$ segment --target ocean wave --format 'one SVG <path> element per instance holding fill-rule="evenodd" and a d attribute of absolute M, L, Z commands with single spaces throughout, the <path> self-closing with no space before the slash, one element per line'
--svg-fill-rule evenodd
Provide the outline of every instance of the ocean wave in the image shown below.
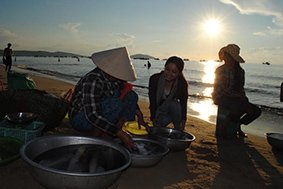
<path fill-rule="evenodd" d="M 213 84 L 209 83 L 204 83 L 200 81 L 192 80 L 194 81 L 187 81 L 189 85 L 190 87 L 190 85 L 198 87 L 213 87 Z"/>
<path fill-rule="evenodd" d="M 38 72 L 43 74 L 50 75 L 63 78 L 65 79 L 76 80 L 80 78 L 80 76 L 68 74 L 58 72 L 54 71 L 46 70 L 37 69 L 29 67 L 24 68 L 31 71 L 33 71 Z"/>
<path fill-rule="evenodd" d="M 257 74 L 253 74 L 248 76 L 253 77 L 257 79 L 264 80 L 262 79 L 266 80 L 281 81 L 283 81 L 283 77 L 279 76 L 274 76 L 268 75 L 270 76 L 266 75 Z"/>
<path fill-rule="evenodd" d="M 246 93 L 253 93 L 265 95 L 270 95 L 277 96 L 279 94 L 279 90 L 273 90 L 261 88 L 245 88 Z"/>
<path fill-rule="evenodd" d="M 50 63 L 47 65 L 52 65 L 61 66 L 65 65 L 70 66 L 74 66 L 81 65 L 81 63 Z"/>
<path fill-rule="evenodd" d="M 190 74 L 202 74 L 205 72 L 202 70 L 190 69 L 186 69 L 185 67 L 184 71 L 188 72 Z"/>
<path fill-rule="evenodd" d="M 265 88 L 269 90 L 272 89 L 279 89 L 281 84 L 282 83 L 269 84 L 271 83 L 260 83 L 250 82 L 246 82 L 246 86 L 248 86 L 256 88 Z"/>

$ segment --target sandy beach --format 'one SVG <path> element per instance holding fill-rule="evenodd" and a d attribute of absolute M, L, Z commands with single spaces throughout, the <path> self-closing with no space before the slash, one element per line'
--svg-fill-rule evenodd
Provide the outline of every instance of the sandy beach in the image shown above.
<path fill-rule="evenodd" d="M 214 135 L 215 125 L 201 120 L 189 115 L 185 130 L 195 135 L 196 139 L 186 151 L 176 152 L 170 152 L 155 166 L 147 168 L 128 168 L 111 188 L 124 189 L 144 189 L 142 188 L 155 189 L 163 188 L 167 189 L 176 188 L 189 189 L 205 189 L 209 188 L 222 189 L 239 189 L 237 188 L 246 189 L 255 188 L 259 189 L 266 188 L 278 189 L 283 187 L 283 153 L 272 149 L 265 138 L 251 135 L 243 139 L 218 140 Z M 26 165 L 20 158 L 10 164 L 0 167 L 0 189 L 39 189 L 43 188 L 32 178 Z M 59 96 L 69 89 L 73 87 L 73 85 L 62 81 L 30 74 L 30 77 L 35 81 L 37 88 Z M 67 121 L 63 120 L 62 125 L 43 135 L 58 134 L 78 134 L 70 128 Z M 148 104 L 145 100 L 139 103 L 147 121 L 149 119 L 149 113 Z M 6 74 L 1 64 L 0 69 L 0 79 L 4 84 L 4 88 L 7 85 Z"/>

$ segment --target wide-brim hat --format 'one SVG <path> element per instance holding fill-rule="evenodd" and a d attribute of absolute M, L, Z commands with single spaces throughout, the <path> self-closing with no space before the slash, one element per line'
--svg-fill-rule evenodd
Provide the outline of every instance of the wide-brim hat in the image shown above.
<path fill-rule="evenodd" d="M 91 57 L 96 66 L 106 73 L 116 78 L 127 81 L 135 81 L 136 79 L 136 74 L 132 63 L 130 59 L 126 48 L 124 47 L 119 47 L 121 48 L 112 49 L 104 51 L 93 53 Z"/>
<path fill-rule="evenodd" d="M 229 44 L 226 46 L 221 48 L 218 54 L 219 55 L 219 59 L 222 61 L 224 58 L 224 54 L 227 53 L 235 60 L 240 63 L 244 63 L 246 61 L 239 55 L 240 53 L 240 47 L 238 45 L 234 44 Z"/>

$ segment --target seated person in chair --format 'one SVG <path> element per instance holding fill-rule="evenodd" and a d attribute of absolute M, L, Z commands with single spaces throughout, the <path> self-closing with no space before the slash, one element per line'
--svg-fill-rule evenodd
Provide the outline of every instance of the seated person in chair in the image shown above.
<path fill-rule="evenodd" d="M 212 98 L 215 104 L 222 107 L 227 109 L 230 112 L 226 119 L 223 123 L 227 124 L 231 121 L 239 122 L 238 131 L 238 135 L 241 137 L 246 137 L 247 135 L 242 131 L 241 126 L 242 124 L 247 125 L 256 119 L 262 114 L 260 108 L 250 102 L 245 93 L 244 87 L 245 81 L 245 72 L 239 64 L 245 62 L 240 55 L 240 48 L 234 44 L 230 44 L 222 48 L 221 48 L 218 55 L 220 60 L 224 60 L 224 64 L 218 67 L 215 72 L 214 90 L 212 94 Z"/>

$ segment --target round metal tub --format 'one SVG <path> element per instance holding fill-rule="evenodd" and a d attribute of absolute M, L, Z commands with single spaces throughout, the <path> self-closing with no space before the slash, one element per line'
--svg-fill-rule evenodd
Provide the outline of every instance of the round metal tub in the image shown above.
<path fill-rule="evenodd" d="M 56 189 L 66 188 L 79 189 L 95 189 L 106 188 L 112 185 L 124 170 L 130 166 L 131 162 L 131 158 L 129 152 L 121 146 L 105 140 L 86 137 L 72 136 L 46 136 L 37 138 L 27 143 L 21 148 L 20 153 L 21 157 L 28 165 L 31 174 L 38 183 L 47 188 Z M 79 161 L 75 159 L 79 157 Z"/>
<path fill-rule="evenodd" d="M 266 133 L 267 140 L 269 144 L 273 147 L 278 150 L 283 151 L 283 133 Z"/>
<path fill-rule="evenodd" d="M 172 151 L 181 151 L 186 149 L 190 146 L 191 142 L 195 140 L 195 136 L 192 134 L 174 129 L 161 127 L 153 126 L 155 127 L 150 127 L 149 137 L 153 139 L 159 141 L 164 144 L 168 146 L 168 148 Z"/>
<path fill-rule="evenodd" d="M 169 148 L 165 145 L 157 141 L 151 139 L 143 138 L 133 138 L 135 149 L 130 152 L 131 154 L 132 162 L 131 166 L 136 167 L 148 167 L 153 166 L 160 162 L 163 157 L 169 152 Z"/>

